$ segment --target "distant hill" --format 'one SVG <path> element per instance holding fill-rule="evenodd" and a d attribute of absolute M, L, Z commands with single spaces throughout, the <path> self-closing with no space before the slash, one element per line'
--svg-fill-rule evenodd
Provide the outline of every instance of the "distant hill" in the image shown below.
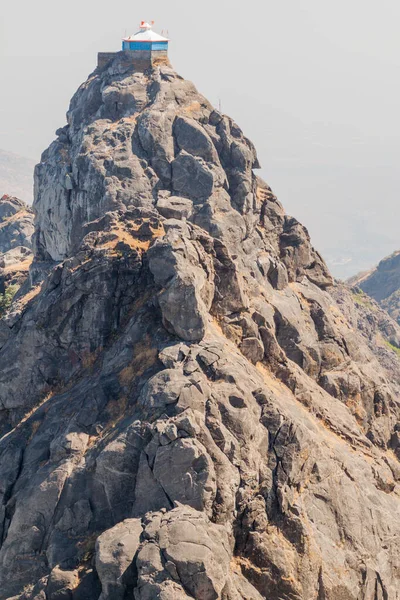
<path fill-rule="evenodd" d="M 33 210 L 20 200 L 14 197 L 5 195 L 0 198 L 0 316 L 4 307 L 4 299 L 2 296 L 8 287 L 15 285 L 19 287 L 26 279 L 33 256 L 32 249 L 32 237 L 34 230 L 34 226 L 33 222 L 34 218 Z"/>
<path fill-rule="evenodd" d="M 33 200 L 33 170 L 36 162 L 33 159 L 22 157 L 6 151 L 0 150 L 0 197 L 6 194 L 19 197 L 27 203 L 31 204 Z"/>
<path fill-rule="evenodd" d="M 352 287 L 358 287 L 378 302 L 383 308 L 387 310 L 392 317 L 400 323 L 400 251 L 397 251 L 385 258 L 373 269 L 359 274 L 349 279 L 348 282 Z"/>

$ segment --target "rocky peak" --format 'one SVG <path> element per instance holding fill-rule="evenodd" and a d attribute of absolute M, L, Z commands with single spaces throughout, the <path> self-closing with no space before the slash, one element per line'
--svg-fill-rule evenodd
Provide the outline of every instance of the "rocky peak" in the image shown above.
<path fill-rule="evenodd" d="M 138 73 L 116 58 L 110 67 L 96 70 L 74 95 L 68 114 L 68 125 L 58 132 L 58 138 L 43 155 L 35 173 L 36 189 L 35 203 L 36 217 L 35 252 L 38 259 L 62 260 L 75 251 L 96 220 L 109 211 L 139 208 L 185 218 L 225 243 L 235 246 L 252 235 L 261 217 L 264 229 L 273 231 L 275 249 L 290 266 L 290 277 L 301 276 L 305 270 L 323 285 L 330 283 L 330 278 L 322 261 L 310 247 L 300 255 L 296 248 L 301 240 L 308 238 L 307 233 L 295 220 L 287 218 L 276 202 L 273 210 L 267 207 L 267 200 L 273 198 L 269 188 L 254 175 L 253 170 L 259 166 L 254 147 L 232 120 L 216 111 L 191 83 L 178 76 L 172 68 L 163 66 L 147 73 Z M 276 271 L 283 271 L 284 267 L 277 264 Z"/>
<path fill-rule="evenodd" d="M 140 74 L 116 58 L 109 66 L 95 71 L 73 97 L 65 126 L 36 169 L 34 260 L 30 277 L 0 323 L 0 600 L 56 600 L 175 599 L 219 600 L 310 600 L 396 598 L 399 587 L 400 434 L 399 429 L 400 363 L 389 346 L 376 347 L 384 336 L 400 340 L 400 328 L 366 305 L 359 305 L 347 287 L 335 285 L 320 255 L 313 249 L 306 229 L 286 213 L 267 184 L 254 174 L 258 163 L 254 147 L 230 118 L 217 112 L 193 87 L 165 65 Z"/>

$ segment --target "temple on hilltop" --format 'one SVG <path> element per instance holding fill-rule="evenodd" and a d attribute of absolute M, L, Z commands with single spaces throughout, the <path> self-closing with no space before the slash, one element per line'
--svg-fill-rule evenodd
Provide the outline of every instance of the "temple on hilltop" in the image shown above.
<path fill-rule="evenodd" d="M 122 50 L 134 51 L 147 51 L 167 53 L 168 51 L 168 47 L 169 39 L 162 36 L 156 33 L 152 30 L 152 25 L 146 22 L 142 21 L 138 32 L 131 36 L 123 39 Z"/>
<path fill-rule="evenodd" d="M 152 24 L 142 21 L 138 32 L 122 40 L 122 50 L 120 53 L 116 52 L 102 52 L 98 53 L 98 67 L 103 68 L 119 54 L 127 63 L 132 64 L 139 70 L 144 70 L 153 66 L 159 62 L 164 62 L 168 60 L 168 51 L 169 39 L 153 31 Z"/>

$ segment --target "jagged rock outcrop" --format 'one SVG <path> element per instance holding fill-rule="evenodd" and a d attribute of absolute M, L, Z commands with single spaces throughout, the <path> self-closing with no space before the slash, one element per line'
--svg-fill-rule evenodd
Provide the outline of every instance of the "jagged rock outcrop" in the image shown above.
<path fill-rule="evenodd" d="M 400 482 L 399 384 L 397 357 L 389 348 L 375 355 L 375 339 L 387 330 L 373 320 L 373 335 L 362 330 L 371 314 L 362 311 L 346 288 L 337 288 L 303 226 L 287 215 L 267 185 L 253 173 L 258 166 L 255 149 L 232 120 L 218 113 L 190 84 L 165 65 L 142 74 L 116 60 L 108 67 L 94 72 L 72 100 L 67 122 L 36 168 L 34 258 L 29 277 L 0 325 L 0 599 L 28 600 L 199 599 L 373 600 L 400 597 Z M 391 332 L 392 340 L 400 333 L 393 322 Z"/>
<path fill-rule="evenodd" d="M 400 252 L 396 252 L 381 261 L 376 268 L 351 278 L 349 282 L 353 287 L 361 289 L 380 304 L 390 315 L 395 320 L 400 324 Z"/>

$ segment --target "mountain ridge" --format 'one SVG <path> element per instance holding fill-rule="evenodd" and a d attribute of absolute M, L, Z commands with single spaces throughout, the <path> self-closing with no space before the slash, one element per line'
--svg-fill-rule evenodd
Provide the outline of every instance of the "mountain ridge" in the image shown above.
<path fill-rule="evenodd" d="M 352 287 L 358 287 L 375 300 L 388 312 L 393 319 L 400 323 L 400 251 L 396 251 L 391 254 L 380 261 L 376 267 L 364 273 L 361 273 L 349 279 L 348 282 Z"/>
<path fill-rule="evenodd" d="M 91 600 L 210 599 L 372 600 L 399 596 L 400 435 L 398 430 L 400 371 L 397 355 L 382 340 L 400 340 L 400 327 L 376 307 L 356 300 L 349 288 L 336 285 L 304 227 L 286 213 L 268 185 L 253 173 L 259 165 L 255 149 L 233 120 L 215 110 L 190 83 L 165 64 L 143 74 L 115 59 L 107 68 L 95 70 L 72 98 L 67 121 L 35 169 L 35 209 L 34 258 L 27 278 L 0 325 L 0 600 Z"/>

